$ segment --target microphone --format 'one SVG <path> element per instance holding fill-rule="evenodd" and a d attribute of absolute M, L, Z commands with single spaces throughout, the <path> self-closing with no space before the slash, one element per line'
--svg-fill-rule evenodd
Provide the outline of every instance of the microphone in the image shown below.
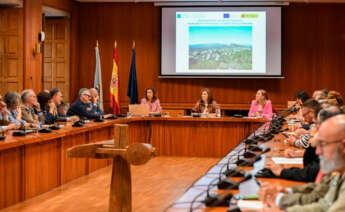
<path fill-rule="evenodd" d="M 230 160 L 236 156 L 239 156 L 237 155 L 231 155 L 233 156 L 229 158 L 227 162 L 227 167 L 226 165 L 227 169 L 222 173 L 227 177 L 243 177 L 245 176 L 245 172 L 241 170 L 239 170 L 235 168 L 231 168 L 229 167 L 230 161 Z"/>
<path fill-rule="evenodd" d="M 224 179 L 219 181 L 217 184 L 218 189 L 237 189 L 239 188 L 239 184 L 252 178 L 252 175 L 250 174 L 244 177 L 241 181 L 237 183 L 231 180 L 230 180 L 227 178 Z"/>
<path fill-rule="evenodd" d="M 251 160 L 243 158 L 235 162 L 237 163 L 234 163 L 238 166 L 246 167 L 247 166 L 253 166 L 253 165 L 256 161 L 260 160 L 262 155 L 270 151 L 272 149 L 268 148 L 267 148 L 262 151 L 262 152 L 258 154 Z"/>
<path fill-rule="evenodd" d="M 258 144 L 257 140 L 255 138 L 258 138 L 260 136 L 256 136 L 255 135 L 254 139 L 246 138 L 244 141 L 245 144 Z"/>
<path fill-rule="evenodd" d="M 229 206 L 230 200 L 232 199 L 233 195 L 230 193 L 223 195 L 212 194 L 212 195 L 209 194 L 209 190 L 207 190 L 208 195 L 207 196 L 203 202 L 204 202 L 206 206 L 210 207 L 221 206 Z M 252 175 L 248 175 L 240 181 L 236 183 L 237 182 L 233 182 L 233 184 L 230 184 L 226 187 L 221 189 L 238 189 L 239 185 L 244 182 L 247 181 L 252 178 Z"/>
<path fill-rule="evenodd" d="M 232 155 L 227 159 L 229 160 L 225 163 L 220 164 L 220 163 L 216 165 L 223 165 L 225 164 L 227 168 L 226 169 L 223 173 L 226 177 L 244 177 L 245 173 L 244 171 L 236 169 L 237 168 L 231 168 L 229 167 L 230 161 L 233 158 L 238 156 L 236 155 Z M 210 174 L 216 174 L 214 173 L 207 173 Z"/>
<path fill-rule="evenodd" d="M 227 166 L 227 164 L 224 164 L 221 168 L 219 173 L 219 177 L 212 180 L 207 187 L 206 193 L 206 197 L 203 202 L 207 206 L 216 206 L 214 205 L 217 201 L 217 205 L 222 206 L 228 206 L 229 204 L 230 199 L 232 198 L 232 194 L 226 198 L 219 198 L 221 197 L 217 194 L 211 194 L 210 192 L 211 186 L 215 185 L 213 183 L 217 180 L 221 181 L 221 177 L 222 171 L 225 166 Z"/>
<path fill-rule="evenodd" d="M 260 147 L 259 146 L 259 145 L 252 144 L 250 145 L 249 145 L 247 149 L 251 151 L 255 151 L 253 152 L 258 151 L 262 152 L 264 150 Z"/>

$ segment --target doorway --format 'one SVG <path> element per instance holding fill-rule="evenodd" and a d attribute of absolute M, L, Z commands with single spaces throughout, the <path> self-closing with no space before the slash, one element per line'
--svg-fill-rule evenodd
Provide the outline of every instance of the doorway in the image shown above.
<path fill-rule="evenodd" d="M 70 102 L 70 34 L 70 18 L 67 12 L 49 8 L 49 11 L 46 6 L 43 9 L 44 14 L 43 21 L 43 27 L 45 34 L 45 38 L 43 52 L 43 75 L 42 79 L 43 83 L 43 90 L 50 90 L 54 88 L 60 88 L 62 92 L 64 97 L 64 101 Z"/>

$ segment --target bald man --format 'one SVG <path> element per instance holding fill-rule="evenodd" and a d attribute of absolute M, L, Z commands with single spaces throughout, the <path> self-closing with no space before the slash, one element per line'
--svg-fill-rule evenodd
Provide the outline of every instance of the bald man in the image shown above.
<path fill-rule="evenodd" d="M 328 119 L 322 123 L 315 138 L 316 152 L 320 159 L 320 167 L 323 173 L 326 174 L 329 179 L 327 183 L 328 185 L 328 189 L 325 195 L 317 201 L 301 205 L 298 203 L 291 207 L 286 208 L 285 211 L 292 212 L 321 212 L 325 211 L 332 212 L 345 211 L 345 115 L 341 114 Z M 288 194 L 282 194 L 289 191 L 278 186 L 277 186 L 264 183 L 259 193 L 261 200 L 265 203 L 265 207 L 264 211 L 281 211 L 279 207 L 281 198 Z"/>
<path fill-rule="evenodd" d="M 98 92 L 95 88 L 91 88 L 89 89 L 91 96 L 91 101 L 93 113 L 94 111 L 95 113 L 100 115 L 104 115 L 104 113 L 102 109 L 101 109 L 98 100 L 99 102 L 99 97 Z"/>

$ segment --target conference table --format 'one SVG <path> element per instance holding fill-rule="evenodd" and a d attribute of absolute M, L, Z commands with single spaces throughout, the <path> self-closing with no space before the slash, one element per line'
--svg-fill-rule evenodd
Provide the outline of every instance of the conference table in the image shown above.
<path fill-rule="evenodd" d="M 193 209 L 192 211 L 225 212 L 230 208 L 228 207 L 206 207 L 204 204 L 199 202 L 204 200 L 206 196 L 206 190 L 209 184 L 213 181 L 213 184 L 218 182 L 219 178 L 219 173 L 226 170 L 221 168 L 226 164 L 237 159 L 239 154 L 242 155 L 245 145 L 243 142 L 231 151 L 192 185 L 187 189 L 185 193 L 174 202 L 166 211 L 173 212 L 190 211 L 192 201 L 194 200 Z M 260 188 L 260 184 L 265 182 L 273 185 L 280 186 L 285 188 L 294 186 L 295 185 L 302 185 L 306 183 L 276 178 L 254 178 L 240 185 L 239 189 L 225 190 L 218 189 L 217 186 L 210 186 L 209 192 L 224 195 L 230 193 L 234 195 L 256 195 Z M 297 148 L 284 144 L 285 137 L 279 133 L 271 140 L 267 142 L 259 144 L 263 149 L 270 147 L 271 151 L 262 156 L 262 159 L 254 163 L 253 167 L 238 167 L 237 169 L 245 171 L 248 174 L 255 175 L 257 171 L 261 170 L 267 160 L 272 160 L 272 157 L 284 157 L 284 151 L 287 149 L 297 150 Z M 283 168 L 297 167 L 301 168 L 304 166 L 300 164 L 282 164 Z M 255 132 L 258 133 L 268 128 L 268 123 L 266 123 Z M 235 182 L 239 182 L 243 177 L 229 177 L 227 178 Z M 254 209 L 255 207 L 251 209 L 245 208 L 240 210 L 244 212 L 249 211 L 262 211 L 262 209 Z M 238 201 L 233 199 L 232 201 L 233 205 L 235 207 Z M 233 168 L 236 168 L 235 164 L 229 166 Z M 246 200 L 250 202 L 251 200 Z M 252 202 L 257 200 L 252 200 Z"/>
<path fill-rule="evenodd" d="M 99 169 L 110 165 L 110 161 L 97 159 L 75 158 L 67 158 L 66 153 L 67 149 L 73 146 L 113 139 L 114 131 L 114 124 L 128 124 L 129 136 L 129 143 L 142 142 L 152 144 L 156 149 L 157 155 L 172 156 L 217 157 L 223 157 L 234 148 L 246 137 L 266 121 L 262 119 L 226 117 L 214 118 L 197 118 L 180 116 L 182 117 L 144 117 L 122 118 L 100 122 L 91 121 L 80 127 L 71 127 L 72 123 L 59 123 L 65 126 L 48 133 L 42 133 L 34 132 L 21 137 L 13 136 L 11 132 L 7 132 L 5 140 L 0 141 L 0 209 L 35 196 Z"/>

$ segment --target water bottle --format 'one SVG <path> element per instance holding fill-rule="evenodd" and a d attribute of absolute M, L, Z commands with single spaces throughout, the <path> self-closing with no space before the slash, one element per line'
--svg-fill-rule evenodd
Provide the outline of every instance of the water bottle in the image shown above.
<path fill-rule="evenodd" d="M 217 117 L 221 117 L 221 112 L 220 105 L 217 105 L 216 111 L 216 115 Z"/>
<path fill-rule="evenodd" d="M 44 122 L 44 116 L 43 112 L 39 112 L 38 115 L 39 125 L 39 129 L 42 129 Z"/>

